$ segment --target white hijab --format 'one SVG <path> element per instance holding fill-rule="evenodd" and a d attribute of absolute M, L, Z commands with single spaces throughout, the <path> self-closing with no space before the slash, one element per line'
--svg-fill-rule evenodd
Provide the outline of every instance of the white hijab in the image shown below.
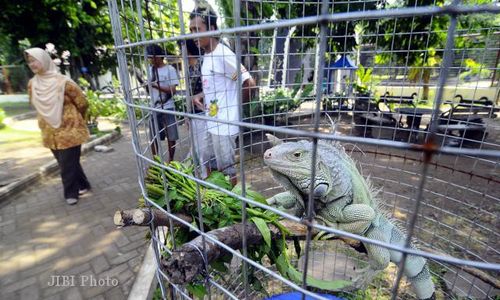
<path fill-rule="evenodd" d="M 31 56 L 41 63 L 43 69 L 39 72 L 35 74 L 31 81 L 31 86 L 32 94 L 31 101 L 37 111 L 50 126 L 54 128 L 59 128 L 61 124 L 64 99 L 65 86 L 67 81 L 71 79 L 59 73 L 56 66 L 47 52 L 40 48 L 33 48 L 25 50 L 25 55 Z"/>

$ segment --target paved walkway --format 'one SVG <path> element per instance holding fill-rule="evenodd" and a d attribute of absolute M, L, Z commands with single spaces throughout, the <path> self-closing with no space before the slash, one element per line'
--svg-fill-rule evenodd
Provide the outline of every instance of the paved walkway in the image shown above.
<path fill-rule="evenodd" d="M 0 299 L 125 299 L 131 288 L 147 247 L 145 236 L 147 229 L 130 227 L 118 230 L 112 223 L 115 210 L 135 207 L 139 194 L 136 164 L 132 151 L 130 133 L 125 130 L 122 138 L 111 144 L 115 151 L 107 153 L 91 152 L 81 159 L 83 167 L 93 187 L 93 194 L 83 198 L 74 206 L 66 205 L 62 195 L 62 186 L 58 175 L 52 176 L 0 204 Z M 51 286 L 54 279 L 59 279 L 58 286 Z"/>

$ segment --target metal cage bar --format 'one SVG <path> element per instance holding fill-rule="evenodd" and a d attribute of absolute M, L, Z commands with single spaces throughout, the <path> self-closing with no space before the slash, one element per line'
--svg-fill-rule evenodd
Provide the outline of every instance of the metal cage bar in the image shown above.
<path fill-rule="evenodd" d="M 400 298 L 405 260 L 410 255 L 425 257 L 455 277 L 445 278 L 433 270 L 433 275 L 469 296 L 473 294 L 478 277 L 468 278 L 457 271 L 457 267 L 470 267 L 497 274 L 500 270 L 500 253 L 497 248 L 499 236 L 494 227 L 498 222 L 498 175 L 500 152 L 498 140 L 490 140 L 486 130 L 473 139 L 466 134 L 476 125 L 462 131 L 459 136 L 440 131 L 443 126 L 453 128 L 452 116 L 445 118 L 440 110 L 444 103 L 449 74 L 462 72 L 468 52 L 480 52 L 481 61 L 475 71 L 498 70 L 498 63 L 493 67 L 485 67 L 486 55 L 493 51 L 500 51 L 500 46 L 485 46 L 458 47 L 455 41 L 472 31 L 487 32 L 487 36 L 497 37 L 500 27 L 457 29 L 457 23 L 464 15 L 499 14 L 498 3 L 483 5 L 463 5 L 456 2 L 443 6 L 431 5 L 389 9 L 366 9 L 369 1 L 363 2 L 363 10 L 350 9 L 357 4 L 351 1 L 231 1 L 233 16 L 225 16 L 224 23 L 233 25 L 205 32 L 187 33 L 185 27 L 189 11 L 184 11 L 185 2 L 143 1 L 108 0 L 119 71 L 133 139 L 132 145 L 137 161 L 139 186 L 148 208 L 162 210 L 170 219 L 169 233 L 150 226 L 157 265 L 165 254 L 177 250 L 173 221 L 179 222 L 202 237 L 204 247 L 198 251 L 207 262 L 206 243 L 215 244 L 229 253 L 242 265 L 242 279 L 222 283 L 206 264 L 203 282 L 209 298 L 221 296 L 234 299 L 253 298 L 248 276 L 249 269 L 259 271 L 280 286 L 280 290 L 296 290 L 312 298 L 325 299 L 309 290 L 306 281 L 307 274 L 317 272 L 315 259 L 325 262 L 331 253 L 317 254 L 312 237 L 312 228 L 399 252 L 402 256 L 397 273 L 392 274 L 393 288 L 377 288 L 376 295 L 390 292 L 392 299 Z M 165 164 L 163 148 L 157 134 L 161 125 L 154 116 L 162 114 L 185 120 L 215 121 L 212 117 L 193 113 L 191 100 L 189 62 L 186 40 L 225 36 L 234 42 L 234 53 L 237 63 L 254 58 L 269 61 L 269 68 L 249 70 L 252 75 L 269 74 L 258 88 L 261 95 L 277 86 L 302 90 L 304 81 L 289 83 L 291 75 L 300 76 L 306 73 L 304 65 L 293 66 L 292 60 L 308 56 L 313 61 L 312 76 L 314 98 L 310 97 L 310 112 L 292 121 L 288 111 L 279 111 L 276 102 L 271 112 L 245 118 L 242 90 L 242 70 L 236 66 L 238 120 L 216 120 L 220 124 L 238 126 L 238 177 L 241 182 L 241 195 L 204 180 L 199 171 L 204 162 L 196 161 L 194 175 L 181 172 Z M 269 171 L 258 158 L 266 147 L 264 132 L 271 132 L 292 140 L 299 138 L 312 140 L 311 182 L 315 177 L 319 140 L 336 141 L 346 145 L 353 144 L 350 155 L 363 167 L 373 171 L 372 182 L 381 187 L 382 208 L 394 215 L 403 214 L 407 230 L 406 242 L 402 246 L 380 241 L 313 223 L 314 212 L 313 185 L 310 189 L 307 213 L 302 219 L 251 199 L 246 192 L 252 182 L 258 184 L 266 195 L 281 190 L 261 177 Z M 408 128 L 393 127 L 367 120 L 356 124 L 356 114 L 370 113 L 372 108 L 342 110 L 341 96 L 333 96 L 339 102 L 338 109 L 322 109 L 324 81 L 330 84 L 330 73 L 335 70 L 326 63 L 326 56 L 353 54 L 348 49 L 349 38 L 370 38 L 375 40 L 372 50 L 359 48 L 358 55 L 406 55 L 402 65 L 392 56 L 388 64 L 372 65 L 373 73 L 404 78 L 402 84 L 407 84 L 411 71 L 410 54 L 420 54 L 424 62 L 433 55 L 429 49 L 432 35 L 446 35 L 446 46 L 435 50 L 445 53 L 440 65 L 421 66 L 416 82 L 424 84 L 424 72 L 439 72 L 428 128 L 415 127 L 408 120 L 416 115 L 407 115 Z M 248 251 L 247 234 L 244 229 L 241 252 L 233 250 L 207 233 L 203 225 L 202 192 L 206 187 L 241 201 L 242 224 L 250 223 L 246 213 L 248 206 L 266 209 L 286 219 L 304 223 L 307 227 L 304 257 L 296 264 L 304 271 L 301 283 L 291 281 L 265 265 L 251 260 Z M 148 60 L 145 47 L 152 44 L 168 45 L 178 41 L 181 48 L 166 56 L 182 68 L 181 86 L 185 86 L 185 107 L 172 111 L 154 107 L 154 99 L 140 91 L 146 86 L 152 90 L 150 69 L 144 66 Z M 145 174 L 151 165 L 162 169 L 162 184 L 165 192 L 169 185 L 165 172 L 173 172 L 195 183 L 199 228 L 177 217 L 172 211 L 168 194 L 164 194 L 164 206 L 158 205 L 148 194 Z M 350 34 L 347 26 L 373 20 L 394 20 L 390 49 L 376 49 L 385 37 L 378 22 L 374 32 Z M 159 267 L 156 274 L 163 297 L 192 298 L 184 286 L 171 284 L 167 275 Z M 242 18 L 242 12 L 256 6 L 263 12 L 266 4 L 287 6 L 283 11 L 290 19 L 264 20 L 256 14 Z M 430 17 L 431 25 L 440 16 L 451 17 L 447 30 L 416 29 L 417 17 Z M 349 128 L 346 134 L 325 133 L 323 115 L 333 115 L 343 125 Z M 198 156 L 194 133 L 192 129 L 177 143 L 191 145 L 187 153 L 194 157 Z M 348 264 L 341 259 L 342 250 L 338 244 L 333 251 L 335 269 L 348 273 Z M 472 115 L 479 87 L 479 76 L 472 91 L 472 104 L 461 110 Z M 457 184 L 437 172 L 448 169 L 467 184 Z M 456 250 L 453 256 L 427 251 L 442 246 Z M 334 53 L 328 39 L 338 39 L 345 50 Z M 160 155 L 158 161 L 148 154 L 156 138 Z M 386 85 L 385 91 L 404 98 L 404 91 L 395 89 L 395 85 Z M 411 247 L 412 239 L 421 239 L 427 250 L 418 250 Z M 419 37 L 425 40 L 425 49 L 413 49 L 412 42 Z M 481 212 L 480 218 L 462 214 L 462 208 Z M 278 39 L 283 39 L 287 46 L 280 55 L 276 53 Z M 410 22 L 408 33 L 398 31 L 398 22 Z M 412 134 L 425 135 L 423 144 L 412 143 Z M 460 147 L 450 146 L 445 143 L 450 138 L 461 139 Z M 137 74 L 146 71 L 147 84 L 138 83 Z M 487 297 L 493 297 L 494 287 L 479 289 Z M 293 16 L 292 5 L 300 5 L 302 16 Z M 163 22 L 176 12 L 179 24 Z M 375 138 L 366 138 L 367 130 L 380 130 Z M 353 136 L 355 126 L 363 127 L 363 136 Z M 316 15 L 307 15 L 308 5 L 315 5 Z M 468 141 L 479 145 L 476 149 L 461 147 Z M 271 125 L 252 121 L 258 119 L 272 118 Z M 346 25 L 343 32 L 334 31 L 333 24 Z M 486 124 L 485 129 L 499 131 L 498 125 Z M 398 130 L 406 133 L 408 138 L 397 140 Z M 313 25 L 316 31 L 305 33 L 304 26 Z M 347 5 L 347 12 L 335 12 L 341 5 Z M 406 189 L 406 193 L 395 192 L 390 186 Z M 400 40 L 408 40 L 406 48 L 399 47 Z M 304 40 L 314 40 L 314 48 L 305 44 Z M 273 70 L 282 75 L 281 82 L 274 77 Z M 395 119 L 399 113 L 391 111 L 386 114 Z M 459 286 L 458 281 L 467 281 L 465 289 Z M 252 38 L 258 41 L 253 54 Z M 455 87 L 455 95 L 460 85 L 459 75 Z M 449 232 L 450 236 L 438 235 L 438 231 Z M 369 89 L 376 89 L 376 84 L 371 80 Z M 298 40 L 300 44 L 294 50 L 291 45 Z M 241 285 L 242 291 L 237 291 L 233 284 Z M 382 136 L 382 130 L 391 131 L 389 135 Z M 471 197 L 475 202 L 467 203 L 465 197 Z M 429 214 L 436 211 L 442 219 Z M 470 168 L 465 168 L 463 161 L 470 163 Z M 260 49 L 268 49 L 272 53 L 263 53 Z M 153 8 L 159 15 L 150 15 Z M 493 94 L 499 96 L 500 87 Z M 485 169 L 492 174 L 481 174 Z M 445 184 L 444 190 L 436 187 Z M 260 105 L 260 100 L 250 103 Z M 358 259 L 348 254 L 348 259 Z M 390 166 L 397 161 L 400 165 Z"/>

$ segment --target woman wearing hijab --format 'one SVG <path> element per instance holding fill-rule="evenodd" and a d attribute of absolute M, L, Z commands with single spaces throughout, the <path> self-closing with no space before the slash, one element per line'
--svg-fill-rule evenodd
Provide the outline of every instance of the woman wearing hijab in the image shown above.
<path fill-rule="evenodd" d="M 25 51 L 25 58 L 29 67 L 34 74 L 28 84 L 28 90 L 30 102 L 35 108 L 38 114 L 38 123 L 42 133 L 43 145 L 51 150 L 59 165 L 64 190 L 64 194 L 67 204 L 72 205 L 77 204 L 79 196 L 90 190 L 90 185 L 80 163 L 81 145 L 89 138 L 89 134 L 84 117 L 88 106 L 86 99 L 78 85 L 69 78 L 59 73 L 56 66 L 47 52 L 40 48 L 32 48 Z"/>

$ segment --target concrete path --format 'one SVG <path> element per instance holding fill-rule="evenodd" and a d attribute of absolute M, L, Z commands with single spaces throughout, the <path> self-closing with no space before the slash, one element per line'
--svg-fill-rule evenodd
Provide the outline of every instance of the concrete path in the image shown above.
<path fill-rule="evenodd" d="M 135 207 L 139 194 L 136 164 L 132 151 L 130 133 L 124 130 L 122 138 L 111 144 L 115 151 L 107 153 L 90 152 L 81 161 L 93 188 L 92 194 L 82 198 L 76 206 L 67 206 L 62 195 L 62 186 L 59 175 L 49 177 L 0 204 L 0 299 L 125 299 L 130 290 L 148 244 L 144 237 L 148 228 L 135 228 L 117 229 L 113 224 L 113 215 L 116 210 Z"/>

